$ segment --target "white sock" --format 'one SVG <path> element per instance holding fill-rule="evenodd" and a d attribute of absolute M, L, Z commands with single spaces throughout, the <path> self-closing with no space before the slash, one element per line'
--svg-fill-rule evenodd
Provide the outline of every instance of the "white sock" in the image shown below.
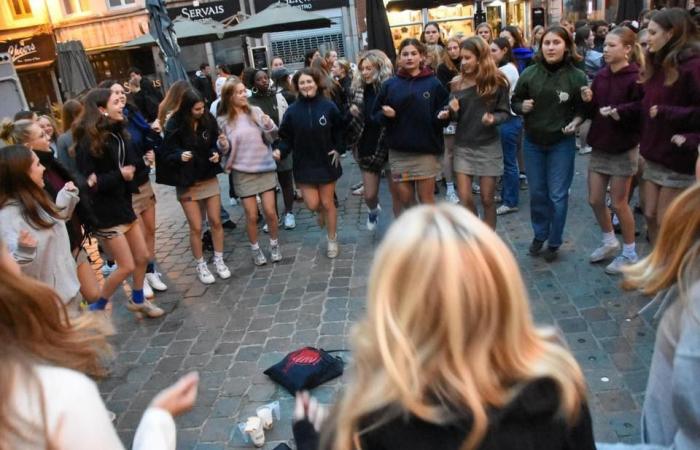
<path fill-rule="evenodd" d="M 217 260 L 222 260 L 223 258 L 223 252 L 218 252 L 214 251 L 214 259 Z"/>
<path fill-rule="evenodd" d="M 202 257 L 198 259 L 196 259 L 196 264 L 199 265 L 205 264 L 204 258 Z"/>
<path fill-rule="evenodd" d="M 446 182 L 446 187 L 448 192 L 450 191 L 454 191 L 454 182 Z"/>
<path fill-rule="evenodd" d="M 251 250 L 255 251 L 259 249 L 260 248 L 258 242 L 255 242 L 250 244 L 251 248 Z"/>
<path fill-rule="evenodd" d="M 279 245 L 278 240 L 279 239 L 270 239 L 270 245 L 271 247 L 275 247 Z"/>
<path fill-rule="evenodd" d="M 636 245 L 634 242 L 630 244 L 623 244 L 623 256 L 633 259 L 637 256 L 636 251 Z"/>
<path fill-rule="evenodd" d="M 605 233 L 605 231 L 602 235 L 602 242 L 606 245 L 614 245 L 617 241 L 614 231 L 613 232 Z"/>

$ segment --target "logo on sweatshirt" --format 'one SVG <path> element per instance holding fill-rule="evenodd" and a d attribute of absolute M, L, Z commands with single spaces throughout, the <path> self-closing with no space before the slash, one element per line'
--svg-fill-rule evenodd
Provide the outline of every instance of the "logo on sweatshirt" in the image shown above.
<path fill-rule="evenodd" d="M 557 93 L 559 101 L 560 104 L 568 101 L 570 97 L 568 93 L 564 91 L 561 91 L 557 90 Z"/>
<path fill-rule="evenodd" d="M 209 138 L 208 130 L 204 129 L 206 130 L 203 130 L 202 135 L 202 139 L 206 140 L 210 139 Z"/>
<path fill-rule="evenodd" d="M 327 118 L 326 120 L 325 115 L 322 115 L 319 120 L 319 124 L 322 126 L 326 126 L 327 122 Z"/>
<path fill-rule="evenodd" d="M 430 98 L 431 95 L 429 91 L 425 91 L 423 94 L 423 96 L 426 100 Z"/>

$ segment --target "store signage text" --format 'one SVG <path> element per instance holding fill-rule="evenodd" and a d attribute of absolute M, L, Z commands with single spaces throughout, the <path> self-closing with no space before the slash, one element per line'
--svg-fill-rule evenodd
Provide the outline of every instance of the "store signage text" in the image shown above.
<path fill-rule="evenodd" d="M 286 3 L 290 6 L 296 7 L 303 10 L 310 11 L 315 11 L 327 9 L 345 7 L 349 6 L 348 0 L 287 0 Z M 256 12 L 260 12 L 269 6 L 277 2 L 277 0 L 254 0 L 255 8 Z"/>
<path fill-rule="evenodd" d="M 55 47 L 51 35 L 38 35 L 34 36 L 11 40 L 0 41 L 0 53 L 9 53 L 13 64 L 17 66 L 53 60 L 55 57 Z"/>
<path fill-rule="evenodd" d="M 194 21 L 199 21 L 207 19 L 212 19 L 218 21 L 222 21 L 232 16 L 239 11 L 233 6 L 234 2 L 228 2 L 216 1 L 218 2 L 203 3 L 198 6 L 188 6 L 172 8 L 168 8 L 168 15 L 173 19 L 179 16 L 181 16 Z"/>

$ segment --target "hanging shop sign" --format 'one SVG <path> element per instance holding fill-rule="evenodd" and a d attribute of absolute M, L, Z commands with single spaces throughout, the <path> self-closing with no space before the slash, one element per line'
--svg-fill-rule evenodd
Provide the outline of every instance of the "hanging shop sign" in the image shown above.
<path fill-rule="evenodd" d="M 0 53 L 8 53 L 15 67 L 21 67 L 26 65 L 53 61 L 56 57 L 56 51 L 52 34 L 39 34 L 32 36 L 18 39 L 0 40 Z"/>
<path fill-rule="evenodd" d="M 289 6 L 296 7 L 306 11 L 314 11 L 328 9 L 345 7 L 349 6 L 349 0 L 287 0 L 286 2 Z M 259 13 L 260 12 L 269 6 L 277 2 L 279 0 L 254 0 L 255 7 L 255 11 Z"/>
<path fill-rule="evenodd" d="M 222 21 L 232 16 L 238 12 L 238 2 L 228 1 L 217 1 L 206 3 L 199 3 L 198 6 L 188 5 L 186 6 L 167 8 L 168 14 L 171 19 L 181 16 L 193 21 L 200 21 L 210 19 L 217 21 Z"/>

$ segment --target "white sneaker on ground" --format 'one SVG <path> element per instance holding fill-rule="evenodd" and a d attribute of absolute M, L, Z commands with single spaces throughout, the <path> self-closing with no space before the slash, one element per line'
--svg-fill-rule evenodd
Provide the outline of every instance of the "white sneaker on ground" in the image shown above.
<path fill-rule="evenodd" d="M 603 243 L 603 244 L 591 253 L 590 258 L 590 262 L 593 263 L 599 262 L 613 257 L 614 255 L 618 253 L 620 249 L 620 245 L 619 241 L 615 240 L 614 243 L 607 244 Z"/>
<path fill-rule="evenodd" d="M 143 313 L 147 318 L 156 318 L 160 317 L 165 314 L 164 310 L 156 306 L 148 300 L 146 300 L 142 303 L 136 303 L 130 298 L 127 303 L 127 309 L 133 312 Z"/>
<path fill-rule="evenodd" d="M 205 261 L 204 263 L 198 264 L 196 269 L 199 280 L 204 284 L 211 284 L 215 283 L 215 278 L 209 270 Z"/>
<path fill-rule="evenodd" d="M 265 233 L 269 233 L 269 227 L 267 223 L 265 223 L 262 228 L 262 231 Z"/>
<path fill-rule="evenodd" d="M 373 231 L 376 227 L 378 223 L 378 218 L 381 211 L 381 207 L 378 203 L 377 207 L 377 211 L 376 213 L 368 212 L 368 216 L 366 226 L 369 231 Z"/>
<path fill-rule="evenodd" d="M 143 293 L 145 298 L 150 299 L 154 298 L 155 296 L 153 290 L 149 284 L 147 279 L 144 279 L 143 286 Z"/>
<path fill-rule="evenodd" d="M 480 186 L 478 183 L 474 182 L 472 184 L 472 193 L 475 194 L 479 194 L 480 192 Z"/>
<path fill-rule="evenodd" d="M 578 153 L 581 155 L 584 155 L 592 152 L 592 148 L 590 146 L 586 145 L 579 147 Z"/>
<path fill-rule="evenodd" d="M 503 215 L 518 211 L 520 209 L 516 206 L 517 207 L 511 207 L 507 205 L 503 204 L 501 204 L 496 210 L 497 215 Z"/>
<path fill-rule="evenodd" d="M 337 257 L 339 253 L 339 249 L 337 241 L 337 238 L 333 240 L 329 239 L 328 238 L 327 253 L 327 257 L 331 259 L 333 259 Z"/>
<path fill-rule="evenodd" d="M 266 264 L 267 260 L 261 248 L 257 248 L 259 249 L 251 249 L 253 262 L 257 266 L 261 266 Z"/>
<path fill-rule="evenodd" d="M 606 273 L 613 275 L 621 274 L 623 269 L 627 266 L 638 262 L 638 257 L 635 253 L 635 256 L 631 258 L 622 254 L 614 259 L 605 269 Z"/>
<path fill-rule="evenodd" d="M 104 278 L 106 278 L 118 268 L 116 261 L 114 264 L 110 265 L 105 260 L 104 262 L 101 271 L 103 275 Z"/>
<path fill-rule="evenodd" d="M 453 190 L 448 190 L 445 197 L 447 202 L 454 204 L 458 204 L 459 203 L 459 199 L 455 191 L 452 189 Z"/>
<path fill-rule="evenodd" d="M 360 186 L 360 187 L 352 191 L 352 195 L 357 196 L 363 196 L 364 194 L 364 186 Z"/>
<path fill-rule="evenodd" d="M 296 225 L 295 218 L 294 214 L 290 212 L 291 213 L 286 213 L 284 217 L 284 228 L 288 230 L 290 230 L 296 228 Z"/>
<path fill-rule="evenodd" d="M 216 258 L 215 256 L 214 261 L 215 269 L 218 275 L 221 279 L 227 279 L 231 277 L 231 274 L 229 269 L 221 258 Z"/>
<path fill-rule="evenodd" d="M 271 259 L 272 263 L 281 261 L 283 259 L 280 248 L 279 243 L 278 245 L 272 246 L 271 245 L 270 251 L 271 255 Z"/>
<path fill-rule="evenodd" d="M 146 273 L 146 279 L 151 288 L 156 291 L 166 291 L 167 287 L 160 277 L 162 275 L 158 272 L 154 272 L 150 273 Z"/>

